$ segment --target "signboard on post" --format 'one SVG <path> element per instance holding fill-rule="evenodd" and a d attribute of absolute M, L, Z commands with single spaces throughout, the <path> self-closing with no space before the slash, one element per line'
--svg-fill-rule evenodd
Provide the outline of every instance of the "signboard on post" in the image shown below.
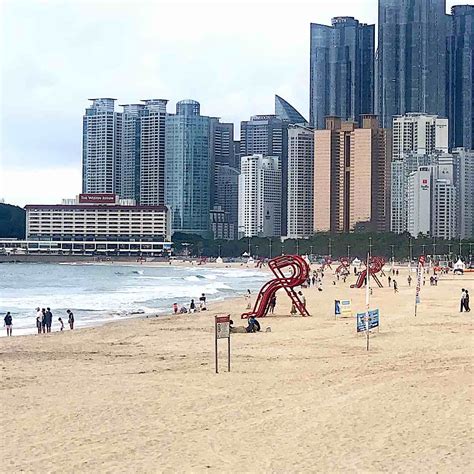
<path fill-rule="evenodd" d="M 415 309 L 414 314 L 416 318 L 417 312 L 417 307 L 420 302 L 421 302 L 420 297 L 421 288 L 424 272 L 424 268 L 425 258 L 424 256 L 420 256 L 419 258 L 417 270 L 417 282 L 415 298 Z"/>
<path fill-rule="evenodd" d="M 215 318 L 215 361 L 216 373 L 218 373 L 218 339 L 228 339 L 228 370 L 230 373 L 230 315 L 216 315 Z"/>
<path fill-rule="evenodd" d="M 379 308 L 374 310 L 370 310 L 368 312 L 357 313 L 357 332 L 364 332 L 368 329 L 373 329 L 379 326 Z M 368 322 L 367 319 L 367 315 L 368 313 Z"/>
<path fill-rule="evenodd" d="M 346 316 L 352 317 L 350 316 L 352 316 L 351 301 L 352 300 L 335 300 L 335 315 Z"/>

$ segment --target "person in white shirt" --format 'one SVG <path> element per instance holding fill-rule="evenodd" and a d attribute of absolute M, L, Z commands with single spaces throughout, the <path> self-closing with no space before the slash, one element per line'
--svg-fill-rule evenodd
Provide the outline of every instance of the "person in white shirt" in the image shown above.
<path fill-rule="evenodd" d="M 465 307 L 466 291 L 463 287 L 462 291 L 460 303 L 460 312 L 463 312 L 463 309 L 465 309 Z"/>

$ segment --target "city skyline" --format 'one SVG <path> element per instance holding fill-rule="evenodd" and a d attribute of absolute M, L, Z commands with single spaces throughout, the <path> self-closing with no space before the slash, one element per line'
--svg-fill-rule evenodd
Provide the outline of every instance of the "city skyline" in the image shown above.
<path fill-rule="evenodd" d="M 266 1 L 252 2 L 218 2 L 190 5 L 180 2 L 138 2 L 117 4 L 104 0 L 94 4 L 94 15 L 91 15 L 91 2 L 67 2 L 7 1 L 2 3 L 2 42 L 11 46 L 5 52 L 2 67 L 0 197 L 9 203 L 22 205 L 33 202 L 58 203 L 62 197 L 72 197 L 80 192 L 82 146 L 81 115 L 88 97 L 117 97 L 121 103 L 133 103 L 144 97 L 163 97 L 169 100 L 171 111 L 177 101 L 188 98 L 200 101 L 204 115 L 221 117 L 222 121 L 237 124 L 253 115 L 272 113 L 275 93 L 280 95 L 307 117 L 309 108 L 309 37 L 310 23 L 330 24 L 332 17 L 353 16 L 365 23 L 377 23 L 377 0 L 354 2 L 340 0 L 324 6 L 305 1 L 292 2 L 290 10 L 287 4 Z M 454 4 L 468 4 L 468 1 L 447 1 L 447 12 Z M 230 9 L 236 20 L 241 17 L 246 21 L 228 21 Z M 154 14 L 167 20 L 156 23 Z M 285 36 L 278 37 L 274 32 L 284 30 Z M 252 4 L 252 15 L 244 14 Z M 41 32 L 34 28 L 38 24 L 42 25 Z M 251 71 L 241 75 L 237 71 Z M 240 133 L 236 125 L 235 136 Z"/>

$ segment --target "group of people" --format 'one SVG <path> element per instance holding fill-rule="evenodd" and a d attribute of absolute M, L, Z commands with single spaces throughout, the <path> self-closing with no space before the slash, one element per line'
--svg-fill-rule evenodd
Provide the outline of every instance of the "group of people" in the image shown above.
<path fill-rule="evenodd" d="M 45 333 L 50 333 L 51 331 L 53 319 L 53 315 L 49 307 L 40 309 L 38 306 L 36 309 L 36 325 L 38 334 Z M 68 317 L 68 323 L 71 330 L 75 329 L 74 328 L 74 315 L 71 310 L 68 309 L 66 312 Z M 63 319 L 59 316 L 58 321 L 60 324 L 60 331 L 64 331 L 64 323 Z"/>
<path fill-rule="evenodd" d="M 52 328 L 53 319 L 53 315 L 49 307 L 40 309 L 38 306 L 36 309 L 36 326 L 38 334 L 45 333 L 50 333 Z M 12 336 L 13 322 L 13 318 L 10 312 L 7 312 L 4 318 L 4 325 L 7 332 L 7 336 Z M 68 319 L 68 323 L 71 330 L 74 329 L 74 316 L 71 310 L 67 310 Z M 60 324 L 60 331 L 64 331 L 64 324 L 63 319 L 59 316 L 58 321 Z"/>
<path fill-rule="evenodd" d="M 202 293 L 199 299 L 199 304 L 197 307 L 194 299 L 191 299 L 189 306 L 189 309 L 184 305 L 179 306 L 177 302 L 173 303 L 172 309 L 174 314 L 194 313 L 197 311 L 207 311 L 206 298 L 206 294 Z"/>

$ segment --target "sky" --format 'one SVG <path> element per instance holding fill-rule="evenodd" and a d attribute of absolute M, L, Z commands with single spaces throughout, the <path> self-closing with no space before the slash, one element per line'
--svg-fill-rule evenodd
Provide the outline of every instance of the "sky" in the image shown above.
<path fill-rule="evenodd" d="M 61 203 L 61 199 L 75 197 L 81 190 L 82 119 L 89 97 L 115 97 L 118 104 L 134 103 L 145 98 L 164 98 L 169 100 L 168 111 L 174 113 L 176 101 L 192 98 L 201 102 L 201 114 L 221 117 L 222 121 L 235 123 L 238 135 L 240 122 L 256 114 L 274 113 L 274 94 L 280 95 L 307 117 L 309 108 L 309 26 L 311 22 L 329 24 L 333 16 L 353 16 L 365 23 L 377 23 L 377 0 L 288 0 L 284 2 L 272 0 L 216 0 L 212 1 L 150 0 L 0 0 L 0 200 L 16 205 Z M 447 7 L 471 2 L 447 0 Z"/>

